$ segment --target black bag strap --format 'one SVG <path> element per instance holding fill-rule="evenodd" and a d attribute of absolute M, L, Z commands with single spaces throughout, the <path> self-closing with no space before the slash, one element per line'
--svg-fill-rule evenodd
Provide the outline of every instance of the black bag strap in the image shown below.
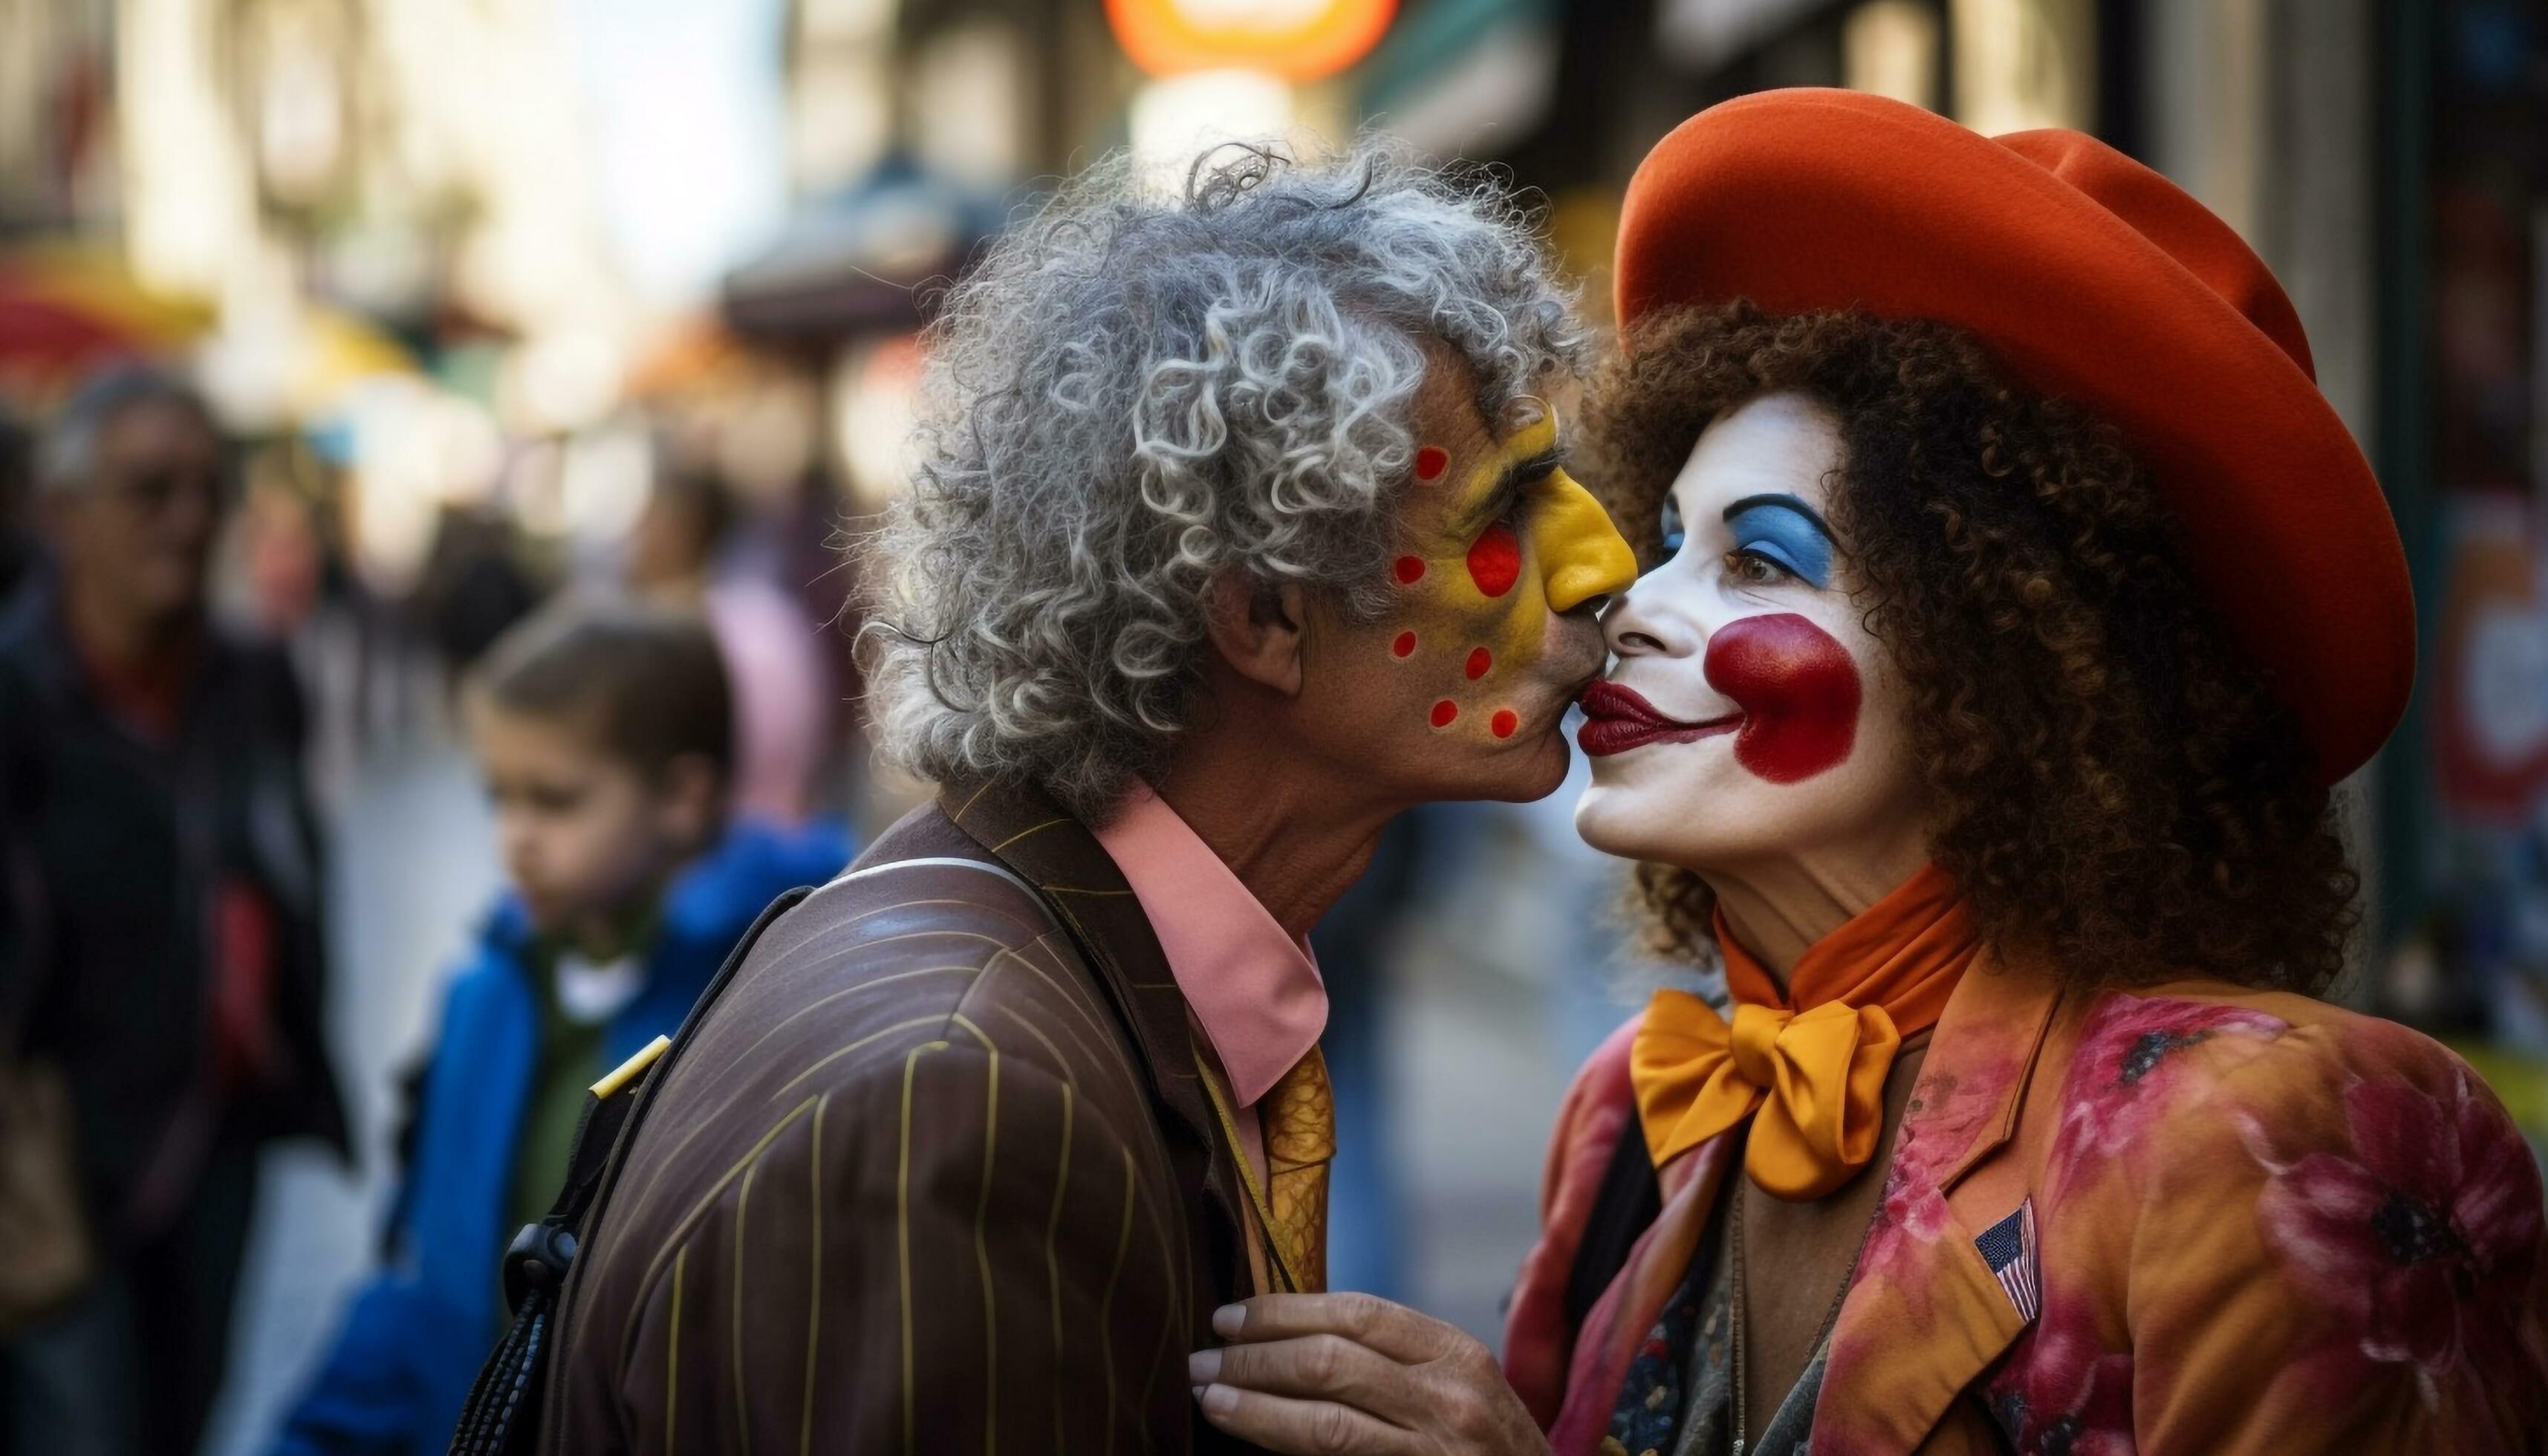
<path fill-rule="evenodd" d="M 555 1340 L 554 1319 L 589 1217 L 606 1201 L 631 1142 L 671 1063 L 677 1059 L 768 927 L 813 891 L 801 887 L 783 894 L 766 908 L 733 950 L 671 1039 L 660 1038 L 596 1085 L 577 1127 L 566 1178 L 548 1214 L 518 1231 L 502 1260 L 502 1282 L 514 1319 L 473 1386 L 448 1451 L 454 1456 L 524 1456 L 536 1448 Z"/>

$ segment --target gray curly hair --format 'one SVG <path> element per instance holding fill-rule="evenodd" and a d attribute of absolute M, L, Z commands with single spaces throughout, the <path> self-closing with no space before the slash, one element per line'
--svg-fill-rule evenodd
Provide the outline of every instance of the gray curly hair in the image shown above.
<path fill-rule="evenodd" d="M 911 489 L 864 547 L 876 598 L 865 642 L 880 755 L 921 777 L 1034 780 L 1090 822 L 1103 821 L 1136 775 L 1155 776 L 1199 708 L 1211 582 L 1227 568 L 1319 591 L 1359 621 L 1381 610 L 1397 501 L 1415 453 L 1410 414 L 1433 340 L 1467 359 L 1488 420 L 1583 363 L 1584 335 L 1525 207 L 1492 174 L 1427 168 L 1393 143 L 1366 137 L 1345 154 L 1303 163 L 1270 146 L 1219 147 L 1197 159 L 1180 194 L 1162 194 L 1120 157 L 1091 168 L 1006 230 L 975 269 L 952 289 L 928 338 Z"/>

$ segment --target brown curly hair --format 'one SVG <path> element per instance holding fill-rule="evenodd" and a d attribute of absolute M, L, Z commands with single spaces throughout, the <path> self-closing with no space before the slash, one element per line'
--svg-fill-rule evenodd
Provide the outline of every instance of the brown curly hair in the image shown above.
<path fill-rule="evenodd" d="M 1961 885 L 1990 944 L 2044 956 L 2070 980 L 2115 984 L 2198 971 L 2252 986 L 2320 992 L 2343 965 L 2359 888 L 2296 721 L 2220 628 L 2173 547 L 2174 518 L 2116 431 L 2081 409 L 2009 384 L 1976 337 L 1950 326 L 1836 311 L 1776 317 L 1741 302 L 1641 319 L 1588 390 L 1583 471 L 1648 565 L 1660 554 L 1659 504 L 1707 422 L 1757 395 L 1796 390 L 1831 406 L 1841 421 L 1844 461 L 1829 513 L 1844 546 L 1851 587 L 1908 688 L 1908 732 L 1941 810 L 1933 857 Z M 1703 960 L 1713 951 L 1712 893 L 1693 871 L 1650 864 L 1637 867 L 1638 894 L 1659 950 Z"/>

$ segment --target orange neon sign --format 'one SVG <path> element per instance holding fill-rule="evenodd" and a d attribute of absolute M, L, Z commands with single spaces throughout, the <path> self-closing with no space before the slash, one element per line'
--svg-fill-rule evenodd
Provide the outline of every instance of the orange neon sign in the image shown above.
<path fill-rule="evenodd" d="M 1395 0 L 1107 0 L 1107 13 L 1120 46 L 1136 63 L 1150 74 L 1163 75 L 1225 67 L 1244 67 L 1268 71 L 1293 81 L 1311 81 L 1334 74 L 1367 55 L 1385 34 L 1397 8 Z"/>

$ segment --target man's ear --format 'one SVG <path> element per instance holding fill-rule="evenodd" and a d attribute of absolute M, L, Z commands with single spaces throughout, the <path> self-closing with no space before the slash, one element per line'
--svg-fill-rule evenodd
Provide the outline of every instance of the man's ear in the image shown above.
<path fill-rule="evenodd" d="M 1304 633 L 1306 595 L 1297 584 L 1274 585 L 1258 581 L 1241 571 L 1226 570 L 1217 575 L 1211 587 L 1208 628 L 1214 647 L 1229 668 L 1245 679 L 1288 696 L 1300 692 L 1305 676 Z"/>

